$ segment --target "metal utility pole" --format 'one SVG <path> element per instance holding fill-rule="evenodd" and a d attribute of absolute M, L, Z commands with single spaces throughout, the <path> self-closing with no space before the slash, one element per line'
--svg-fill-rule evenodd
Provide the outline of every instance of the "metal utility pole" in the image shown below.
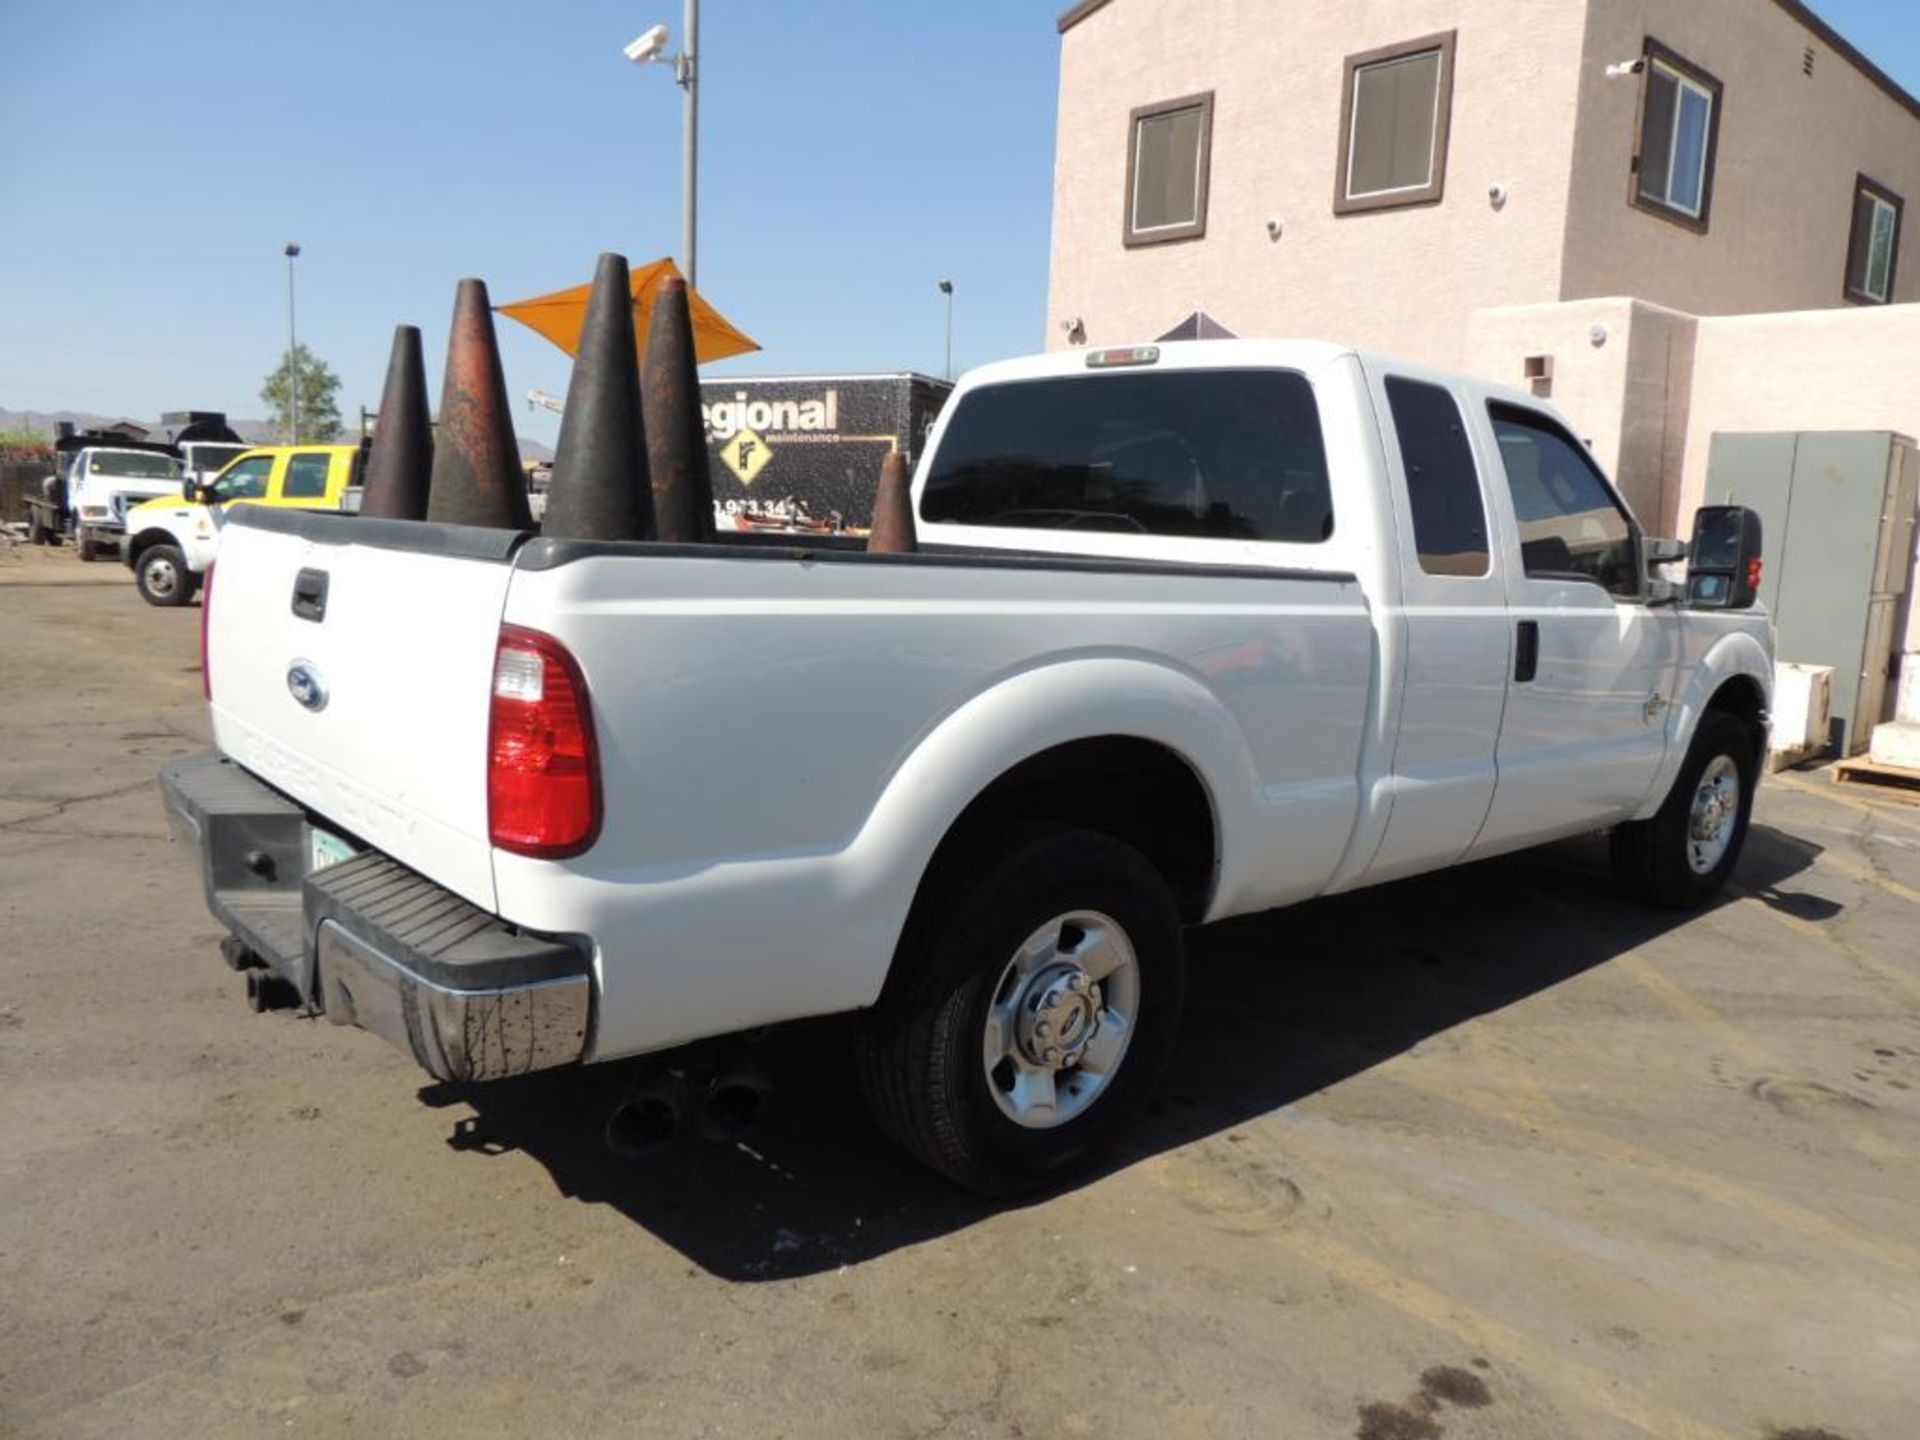
<path fill-rule="evenodd" d="M 945 377 L 949 382 L 954 378 L 953 363 L 953 303 L 954 287 L 950 278 L 941 278 L 938 282 L 938 289 L 946 298 L 945 371 Z"/>
<path fill-rule="evenodd" d="M 297 362 L 297 346 L 295 316 L 295 260 L 301 253 L 300 244 L 288 241 L 284 249 L 288 267 L 288 299 L 289 333 L 288 364 L 290 400 L 289 444 L 298 444 L 300 371 Z"/>
<path fill-rule="evenodd" d="M 684 93 L 683 156 L 683 250 L 686 278 L 689 288 L 697 290 L 696 274 L 698 182 L 698 77 L 697 73 L 699 0 L 685 0 L 682 49 L 676 69 L 676 78 Z"/>
<path fill-rule="evenodd" d="M 672 37 L 665 23 L 653 25 L 624 48 L 625 57 L 638 66 L 672 62 L 675 79 L 683 91 L 683 231 L 680 264 L 689 288 L 697 288 L 698 120 L 698 0 L 685 0 L 681 50 L 677 56 L 665 53 Z"/>

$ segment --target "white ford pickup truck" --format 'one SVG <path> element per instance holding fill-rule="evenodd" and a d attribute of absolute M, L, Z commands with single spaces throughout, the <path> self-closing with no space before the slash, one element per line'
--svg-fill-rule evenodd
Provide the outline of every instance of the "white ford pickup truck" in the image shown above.
<path fill-rule="evenodd" d="M 176 830 L 199 841 L 208 900 L 262 991 L 385 1035 L 437 1076 L 471 1081 L 654 1051 L 801 1017 L 860 1010 L 859 1069 L 881 1126 L 922 1161 L 979 1190 L 1006 1194 L 1059 1176 L 1141 1104 L 1158 1080 L 1179 1029 L 1185 927 L 1608 828 L 1620 881 L 1640 900 L 1685 907 L 1713 895 L 1738 858 L 1765 748 L 1772 638 L 1757 590 L 1758 520 L 1731 506 L 1702 511 L 1691 547 L 1649 539 L 1566 423 L 1527 394 L 1332 344 L 1246 340 L 1065 353 L 988 366 L 962 380 L 913 476 L 918 554 L 755 543 L 592 542 L 438 524 L 242 508 L 233 515 L 209 595 L 204 657 L 217 753 L 176 762 L 162 776 Z"/>

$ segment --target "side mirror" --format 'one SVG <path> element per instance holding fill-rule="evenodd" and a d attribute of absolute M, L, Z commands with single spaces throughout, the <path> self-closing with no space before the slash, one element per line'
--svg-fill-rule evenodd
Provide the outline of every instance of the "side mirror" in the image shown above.
<path fill-rule="evenodd" d="M 1689 604 L 1697 608 L 1748 609 L 1756 603 L 1762 576 L 1762 525 L 1758 513 L 1741 506 L 1709 506 L 1698 509 L 1688 557 L 1687 595 Z"/>

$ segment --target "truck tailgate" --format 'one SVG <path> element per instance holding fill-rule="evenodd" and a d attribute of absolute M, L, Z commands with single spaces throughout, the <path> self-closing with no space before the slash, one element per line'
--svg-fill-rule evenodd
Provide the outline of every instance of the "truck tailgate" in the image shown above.
<path fill-rule="evenodd" d="M 498 627 L 511 575 L 510 555 L 521 537 L 512 532 L 269 511 L 238 506 L 221 544 L 207 619 L 211 712 L 216 743 L 227 756 L 316 813 L 322 824 L 384 852 L 486 910 L 495 905 L 487 806 L 488 711 Z"/>

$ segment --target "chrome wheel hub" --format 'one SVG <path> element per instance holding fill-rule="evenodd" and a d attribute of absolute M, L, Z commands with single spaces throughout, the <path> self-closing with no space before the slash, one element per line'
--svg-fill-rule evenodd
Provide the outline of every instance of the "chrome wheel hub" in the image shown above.
<path fill-rule="evenodd" d="M 1116 921 L 1097 911 L 1074 911 L 1056 917 L 1034 931 L 1003 969 L 990 1003 L 983 1034 L 982 1059 L 990 1093 L 1004 1115 L 1026 1128 L 1047 1129 L 1063 1124 L 1085 1111 L 1106 1088 L 1128 1049 L 1140 999 L 1139 967 L 1129 938 Z"/>
<path fill-rule="evenodd" d="M 146 569 L 148 588 L 158 596 L 169 596 L 173 593 L 178 582 L 178 575 L 175 567 L 171 561 L 164 559 L 149 561 Z"/>
<path fill-rule="evenodd" d="M 1730 757 L 1723 755 L 1714 758 L 1702 773 L 1695 791 L 1689 813 L 1687 855 L 1689 866 L 1697 874 L 1708 874 L 1720 864 L 1731 844 L 1740 808 L 1740 780 L 1738 768 Z"/>

